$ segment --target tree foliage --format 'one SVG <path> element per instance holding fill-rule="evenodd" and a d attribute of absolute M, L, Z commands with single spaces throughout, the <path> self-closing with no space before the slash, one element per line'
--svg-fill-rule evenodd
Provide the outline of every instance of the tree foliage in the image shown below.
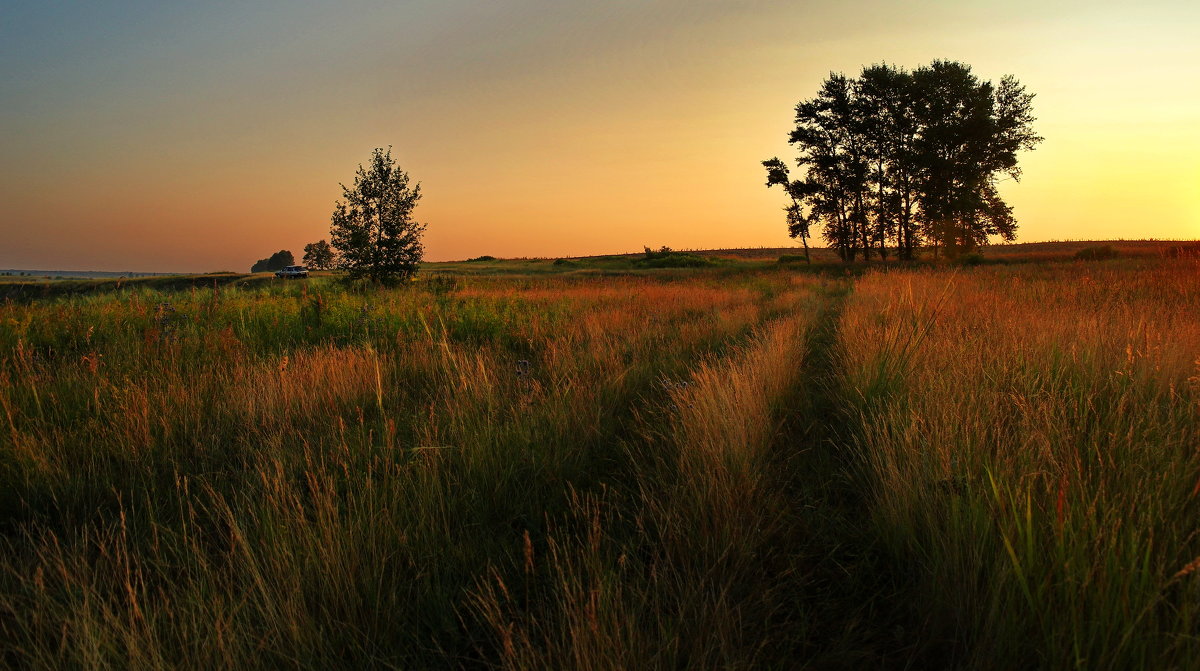
<path fill-rule="evenodd" d="M 290 265 L 294 265 L 294 256 L 290 251 L 284 250 L 280 250 L 267 258 L 258 260 L 251 268 L 251 273 L 260 272 L 271 272 L 279 270 Z"/>
<path fill-rule="evenodd" d="M 365 278 L 374 281 L 402 280 L 410 278 L 416 273 L 424 251 L 421 238 L 426 226 L 413 220 L 413 211 L 421 196 L 419 184 L 410 184 L 410 177 L 394 163 L 390 149 L 377 148 L 373 152 L 367 168 L 359 165 L 353 187 L 342 185 L 344 201 L 337 201 L 331 219 L 331 241 L 340 258 L 340 265 L 354 278 Z"/>
<path fill-rule="evenodd" d="M 1010 207 L 1001 199 L 996 185 L 1003 178 L 1020 179 L 1017 153 L 1034 148 L 1041 139 L 1033 131 L 1032 96 L 1010 75 L 996 84 L 978 79 L 967 65 L 951 61 L 937 61 L 910 72 L 887 64 L 865 67 L 857 80 L 832 72 L 815 97 L 799 103 L 789 142 L 800 151 L 796 161 L 801 176 L 795 179 L 782 159 L 764 160 L 768 186 L 782 186 L 791 202 L 785 209 L 790 234 L 807 244 L 810 224 L 820 224 L 822 237 L 847 261 L 877 253 L 885 259 L 890 244 L 902 258 L 911 259 L 921 244 L 932 244 L 952 255 L 972 250 L 993 235 L 1013 240 L 1017 226 Z"/>
<path fill-rule="evenodd" d="M 322 239 L 316 242 L 305 245 L 304 249 L 303 260 L 305 265 L 312 269 L 327 270 L 336 266 L 336 255 L 332 247 L 327 241 Z"/>

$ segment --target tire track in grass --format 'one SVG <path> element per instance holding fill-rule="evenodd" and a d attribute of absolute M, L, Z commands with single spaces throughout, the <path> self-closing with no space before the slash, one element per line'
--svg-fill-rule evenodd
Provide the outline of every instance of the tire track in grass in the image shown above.
<path fill-rule="evenodd" d="M 782 413 L 781 402 L 790 396 L 798 381 L 795 362 L 802 357 L 808 322 L 807 287 L 800 287 L 798 300 L 771 314 L 738 343 L 701 357 L 684 377 L 664 384 L 663 397 L 636 414 L 640 426 L 624 447 L 630 469 L 607 481 L 614 487 L 606 492 L 581 492 L 571 514 L 552 523 L 544 543 L 527 544 L 525 585 L 535 591 L 518 597 L 512 583 L 496 580 L 480 588 L 476 607 L 500 637 L 501 667 L 515 668 L 749 668 L 760 663 L 764 627 L 786 594 L 777 588 L 777 571 L 764 571 L 766 558 L 778 556 L 771 546 L 783 508 L 771 490 L 765 468 Z"/>
<path fill-rule="evenodd" d="M 581 493 L 573 514 L 552 524 L 543 547 L 528 546 L 526 560 L 534 596 L 517 597 L 500 581 L 477 592 L 477 610 L 501 637 L 501 668 L 905 668 L 914 654 L 906 638 L 910 628 L 900 604 L 897 576 L 881 555 L 866 523 L 867 496 L 856 476 L 855 435 L 859 430 L 843 401 L 836 345 L 841 312 L 853 286 L 845 280 L 812 287 L 813 299 L 760 324 L 751 337 L 694 367 L 684 383 L 668 388 L 669 404 L 642 418 L 642 436 L 627 443 L 632 471 L 610 482 L 615 488 L 599 496 Z M 520 606 L 531 601 L 541 604 L 532 612 Z"/>
<path fill-rule="evenodd" d="M 863 429 L 852 413 L 855 406 L 845 396 L 844 373 L 838 352 L 838 338 L 842 312 L 854 289 L 851 280 L 824 286 L 822 300 L 807 342 L 802 377 L 805 382 L 796 399 L 796 408 L 777 445 L 775 467 L 794 509 L 790 574 L 796 575 L 797 598 L 784 618 L 806 615 L 812 626 L 788 641 L 782 654 L 809 668 L 864 668 L 885 669 L 942 668 L 937 660 L 929 659 L 916 637 L 919 628 L 907 603 L 913 596 L 905 579 L 882 550 L 869 522 L 869 494 L 861 470 L 857 439 Z"/>
<path fill-rule="evenodd" d="M 675 654 L 662 657 L 662 667 L 721 668 L 905 668 L 912 654 L 907 637 L 910 627 L 898 598 L 897 576 L 880 553 L 867 521 L 868 496 L 858 475 L 856 444 L 859 429 L 844 398 L 837 344 L 841 314 L 853 287 L 849 281 L 834 281 L 816 286 L 807 311 L 766 324 L 746 346 L 692 372 L 694 389 L 672 395 L 678 406 L 668 439 L 678 443 L 677 483 L 646 500 L 652 523 L 659 526 L 655 540 L 668 573 L 666 605 L 682 615 L 669 629 L 684 635 Z"/>

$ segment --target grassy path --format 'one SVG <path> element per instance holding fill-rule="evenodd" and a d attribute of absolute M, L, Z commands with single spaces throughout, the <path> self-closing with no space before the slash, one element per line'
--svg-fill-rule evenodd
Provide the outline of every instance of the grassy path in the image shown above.
<path fill-rule="evenodd" d="M 804 382 L 796 392 L 792 414 L 775 444 L 775 464 L 781 489 L 794 507 L 786 536 L 793 545 L 791 574 L 795 599 L 781 616 L 792 622 L 791 635 L 783 640 L 788 647 L 778 652 L 779 669 L 798 664 L 809 668 L 911 668 L 922 656 L 904 578 L 884 554 L 870 524 L 869 502 L 856 442 L 863 427 L 853 417 L 851 401 L 846 397 L 837 345 L 842 312 L 854 289 L 848 281 L 829 284 L 821 288 L 819 307 L 807 339 L 801 377 Z"/>
<path fill-rule="evenodd" d="M 607 481 L 610 487 L 579 492 L 570 512 L 547 522 L 547 533 L 528 544 L 525 578 L 516 583 L 500 576 L 481 587 L 477 609 L 493 627 L 503 668 L 747 668 L 773 664 L 774 652 L 766 649 L 766 641 L 779 637 L 787 623 L 777 621 L 791 595 L 786 558 L 786 502 L 780 498 L 769 465 L 770 447 L 796 387 L 810 317 L 811 293 L 806 285 L 783 293 L 786 309 L 767 311 L 746 339 L 698 359 L 683 377 L 664 381 L 665 398 L 639 397 L 641 429 L 624 443 L 629 470 Z"/>
<path fill-rule="evenodd" d="M 805 381 L 794 398 L 795 408 L 775 448 L 780 484 L 792 504 L 793 572 L 804 577 L 796 591 L 792 617 L 809 625 L 790 638 L 790 647 L 782 657 L 813 668 L 882 668 L 897 652 L 898 619 L 894 610 L 894 578 L 880 560 L 868 528 L 864 528 L 867 502 L 857 479 L 853 441 L 859 427 L 853 423 L 841 393 L 840 366 L 836 350 L 839 319 L 853 287 L 851 282 L 838 282 L 822 287 L 819 308 L 807 340 L 801 378 Z"/>
<path fill-rule="evenodd" d="M 654 458 L 634 458 L 634 493 L 583 506 L 593 523 L 571 539 L 550 542 L 562 591 L 542 600 L 562 608 L 532 627 L 492 611 L 497 629 L 512 634 L 506 668 L 875 668 L 1157 668 L 1156 660 L 1194 660 L 1196 558 L 1194 523 L 1197 492 L 1194 443 L 1199 363 L 1179 342 L 1196 342 L 1194 322 L 1179 317 L 1152 328 L 1144 324 L 1145 305 L 1112 311 L 1129 325 L 1079 334 L 1091 305 L 1109 305 L 1121 294 L 1093 289 L 1087 274 L 1077 283 L 1083 299 L 1057 297 L 1058 309 L 1084 312 L 1078 319 L 1047 319 L 1036 282 L 1015 302 L 1011 286 L 980 276 L 947 317 L 944 298 L 954 286 L 943 273 L 878 275 L 812 287 L 812 300 L 781 324 L 767 320 L 750 340 L 691 370 L 690 387 L 669 393 L 677 408 L 652 424 L 662 434 L 637 444 Z M 1168 275 L 1138 300 L 1193 299 L 1193 287 Z M 983 356 L 973 333 L 987 328 L 997 347 Z M 1079 344 L 1066 355 L 1060 343 Z"/>
<path fill-rule="evenodd" d="M 858 429 L 845 400 L 836 344 L 841 313 L 853 286 L 846 281 L 811 287 L 807 302 L 795 312 L 759 325 L 756 336 L 693 369 L 687 385 L 678 385 L 669 392 L 672 407 L 645 426 L 646 438 L 631 444 L 632 490 L 580 500 L 575 518 L 561 521 L 532 554 L 549 554 L 550 566 L 534 581 L 535 597 L 515 598 L 513 586 L 499 583 L 485 590 L 480 607 L 499 635 L 503 668 L 770 668 L 905 668 L 918 656 L 907 598 L 898 596 L 901 578 L 881 553 L 872 530 L 855 444 Z"/>

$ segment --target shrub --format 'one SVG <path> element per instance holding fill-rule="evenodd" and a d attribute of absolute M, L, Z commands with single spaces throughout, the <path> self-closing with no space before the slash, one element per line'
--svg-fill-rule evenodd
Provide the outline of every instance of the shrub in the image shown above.
<path fill-rule="evenodd" d="M 1116 258 L 1119 254 L 1114 248 L 1108 245 L 1102 246 L 1093 246 L 1082 249 L 1076 252 L 1074 256 L 1075 260 L 1088 261 L 1095 261 Z"/>
<path fill-rule="evenodd" d="M 1163 253 L 1167 258 L 1200 258 L 1200 244 L 1194 244 L 1178 245 L 1167 248 Z"/>
<path fill-rule="evenodd" d="M 489 255 L 482 255 L 467 260 L 467 262 L 482 262 L 493 261 L 497 260 L 496 257 Z"/>
<path fill-rule="evenodd" d="M 781 255 L 778 260 L 778 263 L 782 264 L 801 263 L 807 262 L 806 261 L 805 257 L 801 255 Z"/>
<path fill-rule="evenodd" d="M 436 295 L 441 295 L 451 293 L 455 291 L 459 288 L 459 279 L 453 276 L 436 274 L 432 274 L 420 283 L 421 287 L 430 293 Z"/>
<path fill-rule="evenodd" d="M 702 267 L 712 265 L 712 261 L 707 258 L 693 254 L 673 251 L 670 247 L 664 246 L 655 252 L 648 247 L 644 248 L 644 258 L 634 260 L 633 265 L 638 268 L 671 268 Z"/>
<path fill-rule="evenodd" d="M 664 259 L 670 257 L 674 252 L 669 246 L 662 246 L 659 250 L 655 251 L 648 247 L 644 247 L 645 260 L 651 260 Z"/>
<path fill-rule="evenodd" d="M 675 268 L 704 267 L 713 265 L 712 261 L 704 257 L 692 254 L 672 252 L 668 255 L 651 258 L 638 259 L 634 261 L 634 266 L 638 268 Z"/>

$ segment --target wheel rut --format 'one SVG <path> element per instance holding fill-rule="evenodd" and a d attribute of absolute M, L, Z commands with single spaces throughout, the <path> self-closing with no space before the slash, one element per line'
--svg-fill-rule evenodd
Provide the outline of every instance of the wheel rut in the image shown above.
<path fill-rule="evenodd" d="M 801 385 L 775 450 L 775 466 L 782 494 L 792 503 L 790 554 L 795 596 L 781 617 L 804 626 L 788 638 L 794 643 L 786 656 L 810 668 L 856 668 L 899 669 L 923 667 L 904 578 L 882 550 L 870 522 L 870 501 L 856 446 L 861 428 L 847 399 L 837 348 L 839 320 L 854 288 L 850 280 L 823 285 L 813 326 L 809 331 Z"/>

